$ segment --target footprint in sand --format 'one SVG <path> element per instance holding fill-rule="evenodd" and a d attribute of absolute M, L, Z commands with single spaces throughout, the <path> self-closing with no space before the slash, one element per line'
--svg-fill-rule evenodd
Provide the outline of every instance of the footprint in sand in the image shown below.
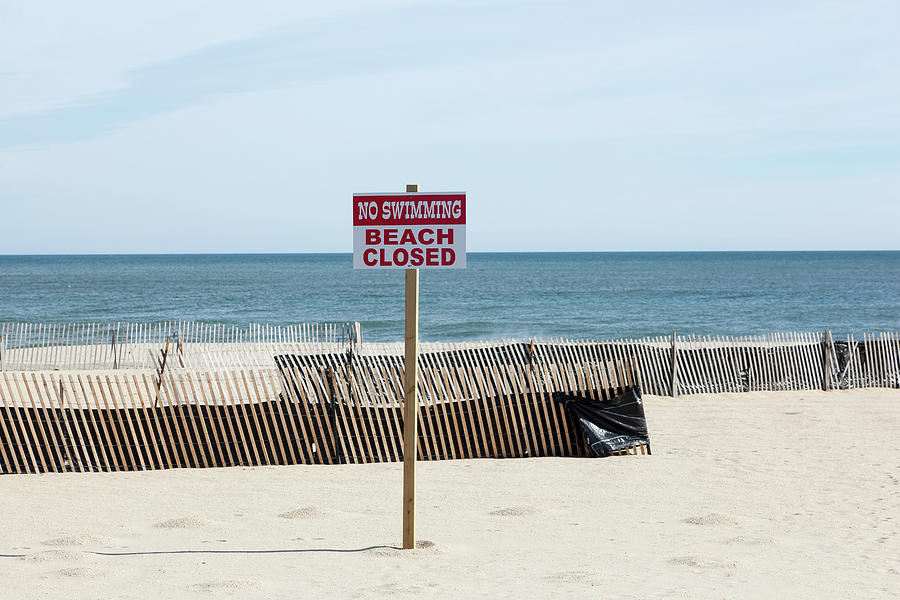
<path fill-rule="evenodd" d="M 373 548 L 366 552 L 375 556 L 392 557 L 415 556 L 420 556 L 428 554 L 438 554 L 439 552 L 435 543 L 429 540 L 420 540 L 416 542 L 414 551 L 400 549 L 399 545 L 390 547 L 384 546 Z"/>
<path fill-rule="evenodd" d="M 82 552 L 78 552 L 58 550 L 49 550 L 25 555 L 20 557 L 20 560 L 28 562 L 68 561 L 79 561 L 89 556 Z"/>
<path fill-rule="evenodd" d="M 529 506 L 518 506 L 514 507 L 508 507 L 490 511 L 490 514 L 496 516 L 526 516 L 535 514 L 539 512 L 535 507 Z"/>
<path fill-rule="evenodd" d="M 724 561 L 716 559 L 708 558 L 692 555 L 693 556 L 677 557 L 668 560 L 672 564 L 694 568 L 707 569 L 711 568 L 720 569 L 732 569 L 736 568 L 736 563 L 729 561 Z"/>
<path fill-rule="evenodd" d="M 397 557 L 402 555 L 404 551 L 396 548 L 390 547 L 378 547 L 367 550 L 367 554 L 370 554 L 374 556 L 385 557 Z"/>
<path fill-rule="evenodd" d="M 153 527 L 165 529 L 196 529 L 215 525 L 215 523 L 195 516 L 189 516 L 180 518 L 172 519 L 155 524 Z"/>
<path fill-rule="evenodd" d="M 544 580 L 559 583 L 586 583 L 595 584 L 597 580 L 596 574 L 584 571 L 566 571 L 564 572 L 558 572 L 547 575 L 543 577 Z"/>
<path fill-rule="evenodd" d="M 696 525 L 732 525 L 737 523 L 737 521 L 729 516 L 716 513 L 711 513 L 707 515 L 690 517 L 683 520 L 684 523 Z"/>
<path fill-rule="evenodd" d="M 255 580 L 215 580 L 204 582 L 188 586 L 187 590 L 198 592 L 202 592 L 214 594 L 227 593 L 236 593 L 260 588 L 260 583 Z"/>
<path fill-rule="evenodd" d="M 770 536 L 753 537 L 751 536 L 738 536 L 727 541 L 729 544 L 760 545 L 775 544 L 774 538 Z"/>
<path fill-rule="evenodd" d="M 114 573 L 114 571 L 103 569 L 99 569 L 91 567 L 77 567 L 73 568 L 67 568 L 59 570 L 59 574 L 67 577 L 91 579 L 105 578 Z"/>
<path fill-rule="evenodd" d="M 395 595 L 411 595 L 420 596 L 428 592 L 430 588 L 436 587 L 436 584 L 431 584 L 423 585 L 408 583 L 388 583 L 376 587 L 372 591 L 376 597 L 390 596 Z"/>
<path fill-rule="evenodd" d="M 112 544 L 112 539 L 105 536 L 82 534 L 76 535 L 66 536 L 44 541 L 42 544 L 49 546 L 76 546 L 99 545 L 106 546 Z"/>
<path fill-rule="evenodd" d="M 338 516 L 336 512 L 326 509 L 322 509 L 316 506 L 306 506 L 279 514 L 278 516 L 285 519 L 305 519 L 309 520 L 316 519 L 323 519 L 335 516 Z"/>

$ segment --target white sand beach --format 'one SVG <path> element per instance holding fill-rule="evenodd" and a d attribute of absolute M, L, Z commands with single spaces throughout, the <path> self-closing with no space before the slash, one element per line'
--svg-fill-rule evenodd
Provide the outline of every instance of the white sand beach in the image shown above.
<path fill-rule="evenodd" d="M 7 475 L 0 478 L 0 507 L 6 519 L 0 535 L 0 571 L 4 598 L 375 598 L 379 597 L 654 598 L 895 598 L 900 590 L 900 390 L 870 389 L 845 391 L 759 392 L 646 399 L 646 408 L 654 455 L 599 459 L 519 459 L 419 463 L 417 535 L 421 549 L 400 551 L 401 464 L 269 467 L 98 474 Z"/>

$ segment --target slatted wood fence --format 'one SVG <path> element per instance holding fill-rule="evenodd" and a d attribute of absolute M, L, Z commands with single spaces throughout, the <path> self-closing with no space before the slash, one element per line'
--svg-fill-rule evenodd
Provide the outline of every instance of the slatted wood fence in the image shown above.
<path fill-rule="evenodd" d="M 610 345 L 618 349 L 618 354 L 633 357 L 646 393 L 675 396 L 682 394 L 817 389 L 827 390 L 872 387 L 900 388 L 900 334 L 893 332 L 863 334 L 861 340 L 849 334 L 845 340 L 834 340 L 829 332 L 790 332 L 737 337 L 715 336 L 674 336 L 599 342 L 600 346 Z"/>
<path fill-rule="evenodd" d="M 603 401 L 637 382 L 628 362 L 592 353 L 589 345 L 528 344 L 517 341 L 493 344 L 452 344 L 425 351 L 420 357 L 420 414 L 418 456 L 424 460 L 542 456 L 586 456 L 583 436 L 577 424 L 551 397 L 556 390 Z M 376 462 L 402 460 L 402 356 L 388 347 L 377 353 L 346 355 L 293 355 L 276 357 L 289 399 L 297 403 L 317 405 L 316 398 L 332 398 L 319 418 L 333 421 L 332 436 L 319 441 L 318 447 L 329 456 L 328 462 Z"/>
<path fill-rule="evenodd" d="M 900 334 L 891 331 L 833 340 L 828 332 L 792 332 L 744 336 L 664 336 L 602 341 L 538 340 L 537 344 L 592 344 L 618 359 L 633 358 L 648 393 L 662 395 L 743 391 L 900 386 Z M 152 324 L 127 323 L 105 324 L 50 324 L 0 323 L 0 371 L 35 370 L 161 369 L 180 370 L 269 369 L 276 354 L 340 353 L 352 348 L 358 352 L 398 352 L 399 345 L 363 343 L 360 323 L 300 324 L 286 327 L 252 324 L 246 328 L 191 322 L 172 322 Z"/>
<path fill-rule="evenodd" d="M 57 471 L 109 471 L 242 465 L 365 463 L 402 460 L 402 359 L 398 353 L 373 355 L 331 354 L 278 356 L 276 368 L 260 370 L 205 371 L 175 370 L 158 379 L 151 373 L 109 373 L 105 375 L 81 373 L 0 372 L 0 458 L 5 474 Z M 419 459 L 543 456 L 584 456 L 587 450 L 578 426 L 551 396 L 558 390 L 602 400 L 634 383 L 634 373 L 621 361 L 591 353 L 589 346 L 542 345 L 509 343 L 470 348 L 448 347 L 439 352 L 423 352 L 420 357 L 420 425 L 417 446 Z"/>
<path fill-rule="evenodd" d="M 274 354 L 293 351 L 309 344 L 327 344 L 338 347 L 361 343 L 362 333 L 360 323 L 303 323 L 286 326 L 254 324 L 244 327 L 185 321 L 171 321 L 154 323 L 119 322 L 115 323 L 0 323 L 0 370 L 40 370 L 155 369 L 160 366 L 164 350 L 170 346 L 171 367 L 210 369 L 237 367 L 269 368 Z"/>
<path fill-rule="evenodd" d="M 310 343 L 268 348 L 269 367 L 195 369 L 175 363 L 168 369 L 85 371 L 0 371 L 0 469 L 4 474 L 61 471 L 103 471 L 241 465 L 359 463 L 402 460 L 402 345 Z M 868 334 L 835 342 L 828 333 L 795 333 L 735 338 L 681 336 L 611 341 L 542 340 L 422 345 L 419 370 L 420 434 L 416 446 L 421 459 L 535 456 L 582 456 L 587 452 L 576 424 L 551 398 L 558 391 L 601 400 L 635 383 L 655 395 L 768 390 L 900 387 L 900 337 L 895 333 Z"/>

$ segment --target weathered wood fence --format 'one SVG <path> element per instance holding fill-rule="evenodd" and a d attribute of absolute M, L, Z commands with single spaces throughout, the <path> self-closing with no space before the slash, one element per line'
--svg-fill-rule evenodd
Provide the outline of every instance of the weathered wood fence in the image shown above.
<path fill-rule="evenodd" d="M 169 347 L 171 361 L 168 366 L 201 369 L 216 369 L 230 367 L 266 368 L 271 366 L 274 353 L 295 351 L 298 347 L 313 344 L 349 345 L 361 342 L 361 328 L 359 323 L 303 323 L 286 326 L 255 324 L 243 327 L 197 322 L 171 321 L 156 323 L 119 322 L 110 324 L 90 323 L 61 324 L 55 323 L 0 323 L 0 370 L 39 370 L 156 369 L 161 365 L 164 350 Z"/>
<path fill-rule="evenodd" d="M 360 323 L 300 324 L 286 327 L 252 324 L 246 328 L 191 322 L 170 322 L 165 323 L 58 324 L 0 323 L 0 371 L 35 370 L 161 369 L 223 370 L 222 369 L 269 369 L 276 354 L 342 353 L 352 348 L 358 352 L 402 352 L 397 345 L 363 343 Z M 593 344 L 619 359 L 633 358 L 647 393 L 665 395 L 743 391 L 900 386 L 900 334 L 891 331 L 833 340 L 828 332 L 792 332 L 737 337 L 715 336 L 666 336 L 604 341 L 549 340 L 555 344 Z"/>
<path fill-rule="evenodd" d="M 860 340 L 849 334 L 844 341 L 835 341 L 829 333 L 798 333 L 794 332 L 738 337 L 708 336 L 672 336 L 599 343 L 620 346 L 619 354 L 633 357 L 646 393 L 673 396 L 682 394 L 817 389 L 826 390 L 871 387 L 900 387 L 900 333 L 863 334 Z"/>
<path fill-rule="evenodd" d="M 151 369 L 75 371 L 0 371 L 0 468 L 1 472 L 102 471 L 241 465 L 359 463 L 402 460 L 402 344 L 311 342 L 266 346 L 267 368 L 227 368 L 219 357 L 215 367 L 199 369 L 170 360 Z M 419 368 L 420 428 L 417 450 L 421 459 L 536 456 L 582 456 L 587 452 L 576 424 L 551 398 L 557 390 L 600 400 L 636 383 L 647 393 L 661 395 L 769 390 L 900 387 L 900 335 L 880 333 L 835 342 L 828 333 L 795 333 L 737 338 L 679 336 L 612 341 L 545 340 L 422 345 Z"/>
<path fill-rule="evenodd" d="M 397 353 L 349 354 L 281 355 L 275 369 L 219 371 L 172 370 L 159 379 L 152 373 L 112 373 L 104 375 L 82 373 L 0 372 L 0 458 L 5 474 L 56 471 L 110 471 L 212 466 L 359 463 L 402 460 L 402 357 Z M 441 351 L 423 352 L 420 357 L 418 456 L 425 460 L 456 458 L 586 455 L 586 448 L 578 426 L 551 397 L 556 390 L 602 399 L 634 382 L 634 375 L 622 361 L 594 353 L 588 345 L 506 343 L 471 347 L 449 345 Z"/>

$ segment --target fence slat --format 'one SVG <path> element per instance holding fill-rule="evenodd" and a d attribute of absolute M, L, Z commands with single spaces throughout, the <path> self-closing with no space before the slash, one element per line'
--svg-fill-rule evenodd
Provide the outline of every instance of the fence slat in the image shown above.
<path fill-rule="evenodd" d="M 0 377 L 0 395 L 3 399 L 3 408 L 6 418 L 0 419 L 0 426 L 2 426 L 4 445 L 3 443 L 4 472 L 8 472 L 9 466 L 11 464 L 17 474 L 25 472 L 19 459 L 18 451 L 21 447 L 21 443 L 18 436 L 15 426 L 15 420 L 10 413 L 10 407 L 15 401 L 15 397 L 9 388 L 9 374 L 3 373 Z M 7 450 L 10 452 L 7 457 Z M 8 422 L 9 428 L 6 427 Z"/>

